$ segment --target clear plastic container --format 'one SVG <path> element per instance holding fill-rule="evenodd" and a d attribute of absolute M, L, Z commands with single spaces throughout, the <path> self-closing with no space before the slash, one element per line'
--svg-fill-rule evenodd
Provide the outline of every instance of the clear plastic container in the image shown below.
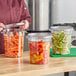
<path fill-rule="evenodd" d="M 23 32 L 22 32 L 18 29 L 13 28 L 9 28 L 4 30 L 4 34 L 5 48 L 5 56 L 8 57 L 22 57 L 23 53 L 23 38 L 24 40 Z"/>
<path fill-rule="evenodd" d="M 70 54 L 70 50 L 71 40 L 71 36 L 73 28 L 69 26 L 52 26 L 50 30 L 51 30 L 52 34 L 52 46 L 53 54 L 59 55 L 63 55 Z"/>
<path fill-rule="evenodd" d="M 49 62 L 49 56 L 50 48 L 50 44 L 51 36 L 47 33 L 32 33 L 28 35 L 28 40 L 30 53 L 30 63 L 35 64 L 45 64 Z"/>

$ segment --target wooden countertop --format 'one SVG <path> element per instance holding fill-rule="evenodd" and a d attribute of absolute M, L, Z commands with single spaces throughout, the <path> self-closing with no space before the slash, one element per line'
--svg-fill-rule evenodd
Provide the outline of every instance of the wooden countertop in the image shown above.
<path fill-rule="evenodd" d="M 29 61 L 29 52 L 24 52 L 24 57 L 19 59 L 20 58 L 7 58 L 3 55 L 0 55 L 0 76 L 22 76 L 20 75 L 25 76 L 38 76 L 50 74 L 58 73 L 70 71 L 76 71 L 76 57 L 62 58 L 54 58 L 50 57 L 50 62 L 48 64 L 44 65 L 38 65 L 30 64 Z"/>

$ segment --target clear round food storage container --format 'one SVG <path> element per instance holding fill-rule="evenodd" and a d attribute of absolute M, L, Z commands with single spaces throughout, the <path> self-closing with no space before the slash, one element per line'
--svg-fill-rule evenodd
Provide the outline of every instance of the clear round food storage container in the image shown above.
<path fill-rule="evenodd" d="M 8 28 L 4 30 L 4 36 L 5 50 L 5 56 L 8 57 L 22 57 L 23 53 L 23 38 L 24 40 L 23 31 L 22 33 L 19 29 L 13 28 Z"/>
<path fill-rule="evenodd" d="M 69 26 L 52 26 L 50 30 L 51 30 L 52 34 L 52 48 L 53 54 L 59 55 L 63 55 L 70 54 L 70 50 L 71 40 L 71 36 L 73 28 Z"/>
<path fill-rule="evenodd" d="M 30 63 L 35 64 L 45 64 L 49 62 L 49 56 L 50 48 L 50 44 L 51 36 L 47 33 L 30 33 L 28 36 L 29 49 L 30 53 Z"/>

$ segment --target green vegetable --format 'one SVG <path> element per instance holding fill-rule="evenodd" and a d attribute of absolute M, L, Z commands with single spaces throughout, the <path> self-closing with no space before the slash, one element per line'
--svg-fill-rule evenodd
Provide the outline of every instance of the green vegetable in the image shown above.
<path fill-rule="evenodd" d="M 64 31 L 60 31 L 53 33 L 52 44 L 53 42 L 53 54 L 57 54 L 61 55 L 70 54 L 70 45 L 71 35 L 70 34 L 66 34 L 68 33 Z"/>

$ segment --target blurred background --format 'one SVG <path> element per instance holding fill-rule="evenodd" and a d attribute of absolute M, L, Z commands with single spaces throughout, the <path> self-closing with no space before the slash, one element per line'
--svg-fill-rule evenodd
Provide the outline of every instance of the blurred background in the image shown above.
<path fill-rule="evenodd" d="M 30 15 L 31 13 L 32 21 L 32 25 L 31 25 L 30 29 L 37 30 L 44 30 L 48 29 L 49 23 L 49 0 L 25 0 L 26 3 L 29 9 Z M 46 28 L 43 28 L 44 27 Z"/>
<path fill-rule="evenodd" d="M 76 5 L 76 1 L 74 0 L 25 0 L 26 3 L 29 9 L 32 19 L 32 24 L 30 29 L 37 30 L 45 30 L 49 28 L 49 26 L 51 26 L 53 24 L 58 24 L 62 23 L 60 24 L 67 23 L 76 23 L 76 7 L 75 9 Z"/>

